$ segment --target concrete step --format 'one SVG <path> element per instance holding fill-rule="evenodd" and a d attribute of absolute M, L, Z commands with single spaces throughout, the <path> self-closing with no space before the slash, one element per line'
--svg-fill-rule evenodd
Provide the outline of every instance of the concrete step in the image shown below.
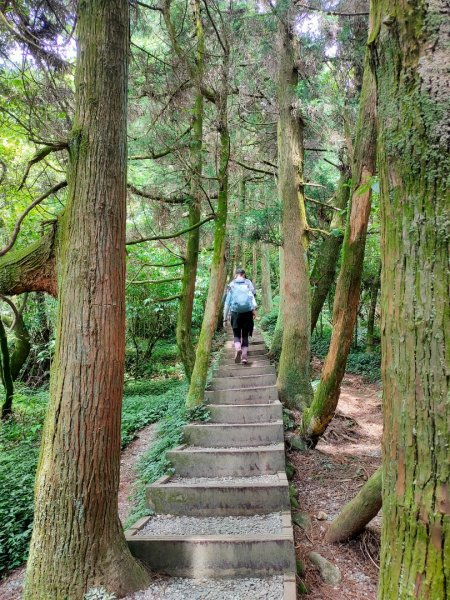
<path fill-rule="evenodd" d="M 273 474 L 285 469 L 284 443 L 252 447 L 228 448 L 206 448 L 183 445 L 167 453 L 167 457 L 174 467 L 176 474 L 185 477 L 242 476 L 251 476 L 265 474 Z"/>
<path fill-rule="evenodd" d="M 160 514 L 183 515 L 199 516 L 264 514 L 268 512 L 290 510 L 290 505 L 287 476 L 283 470 L 276 474 L 253 477 L 231 478 L 210 477 L 206 478 L 178 478 L 170 476 L 165 476 L 154 483 L 147 488 L 147 503 L 152 510 Z"/>
<path fill-rule="evenodd" d="M 264 355 L 268 354 L 267 353 L 267 347 L 265 346 L 260 346 L 262 347 L 257 346 L 254 350 L 250 345 L 248 352 L 249 357 L 254 357 Z M 222 356 L 228 358 L 234 358 L 235 354 L 235 349 L 233 348 L 225 348 L 222 352 Z"/>
<path fill-rule="evenodd" d="M 231 377 L 235 378 L 243 376 L 256 375 L 276 374 L 275 366 L 269 363 L 259 367 L 259 363 L 254 363 L 245 365 L 241 363 L 227 366 L 223 366 L 213 371 L 213 377 Z"/>
<path fill-rule="evenodd" d="M 278 401 L 278 393 L 276 385 L 271 386 L 255 387 L 251 388 L 210 391 L 205 391 L 205 400 L 213 404 L 266 404 Z"/>
<path fill-rule="evenodd" d="M 267 404 L 221 405 L 208 405 L 211 417 L 210 423 L 264 423 L 282 420 L 282 404 L 278 401 L 271 404 Z"/>
<path fill-rule="evenodd" d="M 236 364 L 234 358 L 234 353 L 232 357 L 221 357 L 219 360 L 219 367 L 233 366 L 245 368 L 249 368 L 254 365 L 262 366 L 266 366 L 272 364 L 269 354 L 248 357 L 249 362 L 245 365 L 242 365 L 242 363 Z"/>
<path fill-rule="evenodd" d="M 282 522 L 279 532 L 270 534 L 188 535 L 145 535 L 145 529 L 152 517 L 146 517 L 125 534 L 132 553 L 152 571 L 157 571 L 176 576 L 191 577 L 197 579 L 211 576 L 222 577 L 281 573 L 293 573 L 295 569 L 295 557 L 290 512 L 282 513 Z"/>
<path fill-rule="evenodd" d="M 270 423 L 244 424 L 216 424 L 212 423 L 196 424 L 189 424 L 184 427 L 184 434 L 186 443 L 193 446 L 214 447 L 222 448 L 235 447 L 244 447 L 261 446 L 278 443 L 283 443 L 284 439 L 283 434 L 283 423 L 282 420 Z"/>
<path fill-rule="evenodd" d="M 241 373 L 240 377 L 215 377 L 210 384 L 210 389 L 215 390 L 244 389 L 255 387 L 262 387 L 276 384 L 276 375 L 273 373 L 259 375 L 249 374 L 245 375 Z"/>

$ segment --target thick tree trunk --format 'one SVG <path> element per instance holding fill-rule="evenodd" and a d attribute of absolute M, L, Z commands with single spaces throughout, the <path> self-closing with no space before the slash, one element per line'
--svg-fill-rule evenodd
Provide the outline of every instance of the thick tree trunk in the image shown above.
<path fill-rule="evenodd" d="M 144 585 L 149 577 L 131 555 L 124 536 L 117 509 L 121 442 L 120 429 L 124 363 L 125 319 L 124 287 L 125 283 L 126 109 L 128 40 L 128 2 L 124 0 L 79 2 L 77 18 L 78 46 L 76 80 L 76 111 L 70 142 L 70 158 L 68 195 L 65 212 L 58 229 L 57 264 L 59 305 L 56 348 L 52 367 L 50 400 L 44 427 L 41 452 L 36 480 L 34 524 L 27 569 L 24 600 L 79 600 L 90 587 L 100 585 L 121 596 Z"/>
<path fill-rule="evenodd" d="M 201 220 L 201 181 L 203 161 L 202 156 L 204 99 L 200 88 L 203 76 L 205 42 L 199 0 L 194 0 L 192 4 L 194 16 L 197 42 L 196 61 L 195 70 L 197 77 L 197 87 L 193 112 L 192 125 L 191 166 L 192 171 L 191 178 L 191 189 L 189 211 L 189 226 L 193 226 Z M 192 338 L 192 317 L 197 274 L 200 234 L 200 228 L 195 228 L 188 233 L 187 249 L 184 263 L 181 290 L 181 295 L 177 318 L 176 336 L 178 348 L 187 378 L 190 381 L 195 361 L 195 351 Z"/>
<path fill-rule="evenodd" d="M 284 252 L 283 247 L 280 246 L 279 251 L 279 271 L 280 275 L 279 292 L 279 304 L 278 315 L 270 349 L 271 356 L 278 359 L 281 353 L 283 336 L 283 322 L 284 300 Z"/>
<path fill-rule="evenodd" d="M 349 180 L 351 176 L 351 170 L 347 167 L 342 168 L 334 205 L 341 210 L 334 212 L 330 225 L 330 233 L 332 234 L 324 239 L 318 252 L 317 258 L 311 273 L 310 279 L 313 290 L 311 306 L 311 333 L 314 331 L 325 300 L 330 291 L 334 281 L 341 247 L 344 237 L 344 231 L 345 221 L 344 217 L 348 202 L 350 193 Z"/>
<path fill-rule="evenodd" d="M 371 207 L 371 188 L 370 181 L 375 171 L 375 160 L 376 138 L 375 115 L 376 104 L 375 81 L 369 67 L 369 57 L 367 51 L 366 56 L 354 153 L 354 162 L 352 170 L 352 188 L 343 247 L 342 262 L 336 288 L 333 309 L 333 330 L 329 350 L 322 370 L 320 383 L 316 390 L 312 404 L 303 415 L 302 424 L 302 432 L 309 445 L 314 447 L 332 419 L 339 399 L 341 385 L 351 344 L 358 308 L 367 229 Z"/>
<path fill-rule="evenodd" d="M 363 531 L 366 525 L 377 515 L 381 508 L 382 504 L 382 470 L 380 467 L 367 481 L 356 496 L 348 503 L 344 507 L 338 516 L 333 520 L 328 529 L 325 536 L 326 541 L 330 543 L 336 543 L 346 541 L 356 536 Z"/>
<path fill-rule="evenodd" d="M 14 338 L 14 345 L 12 353 L 10 355 L 10 359 L 11 375 L 14 382 L 16 380 L 29 355 L 31 349 L 30 336 L 25 324 L 23 317 L 22 312 L 18 311 L 14 319 L 2 317 L 3 322 L 8 326 L 11 326 L 14 322 L 14 328 L 13 332 Z"/>
<path fill-rule="evenodd" d="M 226 55 L 222 67 L 222 75 L 221 92 L 217 99 L 219 118 L 220 150 L 218 203 L 216 212 L 213 255 L 208 292 L 203 321 L 196 352 L 195 362 L 186 403 L 189 408 L 193 408 L 203 402 L 212 343 L 213 338 L 216 327 L 219 311 L 222 305 L 222 298 L 226 280 L 226 235 L 228 200 L 228 174 L 230 139 L 228 127 L 227 101 L 228 93 L 228 55 Z"/>
<path fill-rule="evenodd" d="M 14 393 L 14 388 L 10 365 L 10 359 L 7 336 L 2 320 L 0 318 L 0 373 L 5 392 L 5 399 L 2 406 L 1 417 L 4 420 L 12 414 L 12 405 Z"/>
<path fill-rule="evenodd" d="M 370 289 L 370 304 L 367 323 L 366 348 L 366 352 L 370 354 L 373 352 L 374 344 L 374 333 L 376 310 L 378 296 L 381 280 L 380 281 L 381 270 L 379 270 L 372 283 Z"/>
<path fill-rule="evenodd" d="M 296 101 L 295 88 L 298 82 L 298 75 L 296 65 L 294 23 L 291 6 L 279 17 L 278 34 L 278 96 L 279 110 L 278 133 L 278 182 L 279 196 L 283 206 L 282 224 L 284 245 L 284 323 L 282 349 L 280 358 L 277 383 L 281 400 L 288 408 L 300 408 L 309 405 L 312 395 L 312 389 L 310 379 L 310 292 L 308 266 L 306 253 L 307 245 L 307 227 L 304 197 L 303 166 L 304 157 L 303 140 L 303 124 Z"/>
<path fill-rule="evenodd" d="M 272 297 L 271 280 L 270 266 L 269 257 L 269 252 L 268 245 L 261 242 L 261 306 L 264 313 L 268 313 L 272 309 L 273 303 Z"/>
<path fill-rule="evenodd" d="M 373 5 L 373 33 L 370 42 L 378 95 L 379 146 L 378 151 L 381 197 L 382 263 L 381 301 L 382 367 L 384 397 L 383 466 L 383 520 L 381 562 L 378 598 L 385 598 L 430 600 L 450 598 L 450 480 L 449 441 L 450 433 L 449 354 L 450 320 L 449 301 L 450 272 L 448 268 L 449 242 L 448 210 L 450 203 L 448 176 L 450 172 L 449 101 L 448 66 L 450 62 L 450 5 L 443 0 L 432 2 L 417 0 L 406 3 L 395 0 L 381 0 Z"/>

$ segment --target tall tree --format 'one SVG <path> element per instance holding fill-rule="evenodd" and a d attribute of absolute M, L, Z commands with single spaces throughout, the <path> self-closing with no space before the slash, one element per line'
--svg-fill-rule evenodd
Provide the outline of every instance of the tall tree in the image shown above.
<path fill-rule="evenodd" d="M 312 404 L 303 415 L 302 426 L 303 435 L 311 446 L 315 446 L 332 419 L 339 399 L 341 385 L 350 349 L 358 310 L 366 237 L 371 207 L 371 179 L 375 171 L 376 131 L 375 115 L 376 109 L 376 98 L 375 81 L 369 66 L 369 56 L 367 51 L 356 134 L 352 170 L 352 187 L 343 247 L 342 262 L 337 283 L 333 307 L 333 329 L 329 350 L 322 369 L 320 382 L 315 392 Z"/>
<path fill-rule="evenodd" d="M 298 81 L 296 38 L 294 28 L 293 9 L 289 1 L 287 7 L 282 4 L 278 17 L 278 96 L 279 110 L 278 133 L 278 180 L 279 196 L 283 206 L 282 229 L 284 244 L 284 266 L 283 337 L 277 383 L 282 403 L 291 408 L 299 408 L 309 404 L 312 396 L 312 389 L 310 379 L 310 292 L 308 266 L 306 252 L 308 241 L 304 189 L 303 168 L 304 158 L 303 135 L 304 124 L 300 112 L 299 102 L 296 96 L 296 88 Z"/>
<path fill-rule="evenodd" d="M 68 195 L 65 210 L 58 227 L 58 259 L 57 276 L 59 303 L 56 350 L 52 367 L 50 400 L 42 439 L 42 446 L 36 481 L 34 525 L 27 569 L 24 599 L 29 600 L 81 598 L 89 587 L 100 584 L 121 595 L 137 589 L 147 582 L 147 574 L 129 553 L 117 511 L 120 457 L 120 422 L 124 364 L 125 312 L 124 292 L 125 276 L 126 126 L 128 34 L 128 2 L 123 0 L 79 2 L 77 27 L 78 41 L 76 80 L 76 112 L 69 145 Z"/>
<path fill-rule="evenodd" d="M 221 32 L 215 31 L 223 51 L 220 69 L 220 82 L 219 89 L 214 96 L 217 114 L 219 140 L 218 199 L 215 222 L 213 255 L 212 260 L 208 292 L 202 325 L 197 346 L 194 366 L 187 398 L 187 406 L 191 409 L 203 401 L 212 342 L 213 337 L 216 326 L 226 279 L 226 235 L 228 207 L 229 160 L 230 156 L 230 136 L 228 122 L 228 100 L 229 90 L 230 48 L 227 34 L 223 25 Z M 212 23 L 212 15 L 208 14 Z M 221 15 L 222 26 L 224 22 Z"/>
<path fill-rule="evenodd" d="M 261 246 L 261 304 L 262 308 L 265 313 L 270 312 L 273 303 L 272 296 L 271 281 L 271 277 L 269 255 L 269 249 L 266 243 L 262 242 L 260 248 Z"/>
<path fill-rule="evenodd" d="M 382 358 L 384 430 L 383 435 L 383 522 L 379 598 L 412 599 L 441 599 L 450 597 L 450 466 L 448 447 L 450 419 L 449 370 L 450 313 L 449 309 L 448 226 L 450 154 L 448 66 L 450 62 L 450 5 L 443 0 L 432 2 L 413 0 L 407 4 L 396 0 L 381 0 L 372 5 L 373 31 L 370 41 L 372 63 L 377 83 L 379 136 L 378 154 L 381 192 L 382 258 L 381 306 L 382 312 Z"/>

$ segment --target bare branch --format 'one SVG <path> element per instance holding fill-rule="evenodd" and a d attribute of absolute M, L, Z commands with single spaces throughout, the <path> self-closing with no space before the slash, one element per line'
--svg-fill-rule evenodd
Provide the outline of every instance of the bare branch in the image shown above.
<path fill-rule="evenodd" d="M 150 241 L 155 241 L 176 238 L 197 228 L 214 219 L 216 215 L 210 215 L 194 225 L 175 233 L 169 234 L 162 234 L 155 236 L 141 238 L 133 240 L 130 240 L 125 243 L 128 245 L 133 245 L 139 243 Z"/>
<path fill-rule="evenodd" d="M 300 2 L 295 2 L 295 6 L 303 8 L 307 10 L 313 11 L 332 16 L 341 16 L 352 17 L 365 16 L 369 16 L 369 12 L 356 12 L 348 13 L 332 11 L 328 11 L 323 9 L 311 7 L 311 6 L 304 4 Z"/>
<path fill-rule="evenodd" d="M 259 173 L 262 173 L 271 176 L 272 178 L 274 174 L 273 170 L 272 172 L 270 171 L 254 167 L 243 162 L 238 160 L 232 159 L 230 159 L 230 161 L 241 166 L 246 169 L 252 171 Z"/>
<path fill-rule="evenodd" d="M 307 200 L 309 202 L 320 205 L 338 212 L 342 212 L 342 209 L 340 209 L 330 204 L 305 196 L 305 200 Z"/>
<path fill-rule="evenodd" d="M 159 280 L 137 280 L 129 281 L 128 284 L 142 284 L 155 285 L 168 283 L 172 282 L 181 281 L 183 277 L 173 277 L 175 278 L 170 278 Z"/>
<path fill-rule="evenodd" d="M 166 196 L 168 197 L 161 196 L 155 193 L 147 192 L 138 188 L 131 184 L 126 185 L 130 191 L 135 194 L 148 199 L 160 202 L 171 204 L 185 204 L 189 199 L 185 196 Z"/>
<path fill-rule="evenodd" d="M 22 223 L 31 210 L 34 208 L 44 200 L 51 195 L 57 193 L 61 189 L 67 186 L 67 181 L 62 181 L 54 186 L 48 190 L 25 209 L 25 210 L 20 216 L 15 226 L 10 240 L 0 251 L 0 257 L 5 255 L 14 245 L 17 239 Z"/>

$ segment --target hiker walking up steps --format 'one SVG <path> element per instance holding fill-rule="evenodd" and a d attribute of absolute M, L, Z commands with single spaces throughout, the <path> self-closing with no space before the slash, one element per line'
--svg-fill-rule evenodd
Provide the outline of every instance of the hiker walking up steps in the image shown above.
<path fill-rule="evenodd" d="M 255 300 L 254 289 L 252 282 L 245 278 L 245 273 L 244 269 L 237 269 L 235 278 L 228 286 L 225 303 L 223 320 L 225 326 L 228 316 L 231 315 L 231 326 L 233 330 L 235 351 L 235 363 L 240 363 L 247 364 L 248 360 L 248 337 L 253 328 L 253 321 L 257 305 Z"/>

